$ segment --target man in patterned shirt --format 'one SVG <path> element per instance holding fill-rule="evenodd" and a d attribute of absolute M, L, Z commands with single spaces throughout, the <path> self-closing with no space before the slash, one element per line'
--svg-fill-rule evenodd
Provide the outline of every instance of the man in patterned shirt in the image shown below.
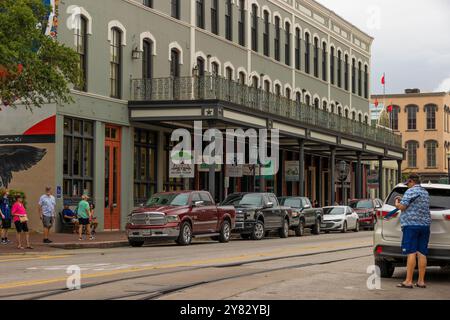
<path fill-rule="evenodd" d="M 413 288 L 413 275 L 416 267 L 417 259 L 419 264 L 419 279 L 415 286 L 421 288 L 427 288 L 424 281 L 427 264 L 428 246 L 430 235 L 430 227 L 432 220 L 430 210 L 430 198 L 428 193 L 424 188 L 420 186 L 420 180 L 419 176 L 415 174 L 411 174 L 405 184 L 409 187 L 401 199 L 397 198 L 395 202 L 396 208 L 402 211 L 400 219 L 403 234 L 402 245 L 402 253 L 407 256 L 407 275 L 406 280 L 397 286 L 401 288 Z"/>

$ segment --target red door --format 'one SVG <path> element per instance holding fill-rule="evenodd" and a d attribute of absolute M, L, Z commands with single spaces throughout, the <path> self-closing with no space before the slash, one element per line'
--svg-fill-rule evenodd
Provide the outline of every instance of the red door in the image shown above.
<path fill-rule="evenodd" d="M 121 199 L 120 184 L 121 165 L 120 161 L 121 157 L 121 132 L 120 127 L 106 126 L 105 133 L 105 200 L 104 223 L 104 227 L 105 231 L 111 231 L 120 230 L 121 213 L 120 215 Z"/>

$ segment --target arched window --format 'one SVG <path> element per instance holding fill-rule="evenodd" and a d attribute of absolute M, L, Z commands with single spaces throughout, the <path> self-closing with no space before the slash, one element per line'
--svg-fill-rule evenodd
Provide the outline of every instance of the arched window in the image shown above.
<path fill-rule="evenodd" d="M 276 84 L 275 87 L 275 93 L 277 97 L 280 97 L 281 95 L 281 86 L 280 84 Z"/>
<path fill-rule="evenodd" d="M 226 67 L 225 71 L 226 79 L 231 81 L 232 79 L 233 81 L 233 69 L 230 67 Z"/>
<path fill-rule="evenodd" d="M 290 88 L 286 88 L 285 91 L 285 96 L 287 99 L 291 99 L 291 90 Z"/>
<path fill-rule="evenodd" d="M 369 124 L 369 118 L 366 114 L 364 118 L 364 123 L 367 124 Z"/>
<path fill-rule="evenodd" d="M 359 114 L 358 116 L 358 120 L 361 124 L 362 120 L 362 114 Z"/>
<path fill-rule="evenodd" d="M 393 106 L 392 111 L 390 114 L 390 119 L 393 131 L 394 130 L 398 130 L 399 128 L 399 119 L 400 107 L 398 106 Z"/>
<path fill-rule="evenodd" d="M 305 97 L 305 102 L 307 106 L 310 106 L 311 104 L 311 100 L 310 95 L 307 94 Z"/>
<path fill-rule="evenodd" d="M 419 147 L 419 145 L 417 141 L 408 141 L 406 144 L 408 168 L 417 168 L 417 150 Z"/>
<path fill-rule="evenodd" d="M 338 115 L 341 116 L 342 116 L 342 106 L 338 106 Z"/>
<path fill-rule="evenodd" d="M 252 87 L 256 89 L 260 88 L 259 87 L 259 80 L 257 76 L 253 76 L 252 79 Z"/>
<path fill-rule="evenodd" d="M 327 111 L 327 106 L 328 106 L 326 101 L 323 101 L 322 104 L 322 109 L 325 111 Z"/>
<path fill-rule="evenodd" d="M 344 60 L 345 58 L 344 65 L 344 69 L 345 67 L 344 74 L 344 87 L 347 92 L 349 89 L 349 57 L 346 53 Z"/>
<path fill-rule="evenodd" d="M 198 74 L 197 75 L 201 77 L 205 76 L 205 60 L 203 58 L 199 57 L 197 59 L 197 70 Z"/>
<path fill-rule="evenodd" d="M 319 40 L 318 38 L 314 38 L 314 72 L 314 76 L 318 78 L 319 76 Z"/>
<path fill-rule="evenodd" d="M 296 94 L 296 101 L 297 105 L 300 105 L 301 103 L 302 98 L 301 93 L 302 92 L 297 91 Z"/>
<path fill-rule="evenodd" d="M 310 74 L 310 54 L 311 46 L 310 39 L 310 35 L 311 34 L 307 33 L 305 35 L 305 72 L 309 74 Z"/>
<path fill-rule="evenodd" d="M 80 82 L 75 88 L 80 91 L 87 91 L 87 26 L 88 22 L 85 16 L 80 16 L 80 20 L 78 26 L 75 30 L 76 48 L 76 52 L 78 53 L 79 61 L 79 67 L 81 72 L 79 82 Z"/>
<path fill-rule="evenodd" d="M 352 93 L 355 94 L 356 94 L 356 59 L 353 58 L 352 61 Z"/>
<path fill-rule="evenodd" d="M 290 56 L 291 50 L 291 37 L 290 24 L 291 23 L 287 22 L 285 24 L 285 64 L 289 66 L 291 65 L 291 60 Z"/>
<path fill-rule="evenodd" d="M 358 95 L 361 96 L 362 96 L 362 63 L 360 62 L 358 62 Z"/>
<path fill-rule="evenodd" d="M 352 120 L 354 120 L 355 122 L 356 118 L 356 111 L 352 111 L 351 115 L 352 113 Z"/>
<path fill-rule="evenodd" d="M 437 141 L 431 140 L 425 142 L 425 145 L 427 157 L 427 167 L 429 168 L 433 168 L 437 167 L 436 154 L 436 150 L 438 145 Z"/>
<path fill-rule="evenodd" d="M 180 77 L 180 53 L 177 49 L 173 49 L 171 50 L 171 54 L 170 73 L 171 77 L 176 78 Z"/>
<path fill-rule="evenodd" d="M 238 80 L 240 85 L 243 86 L 245 85 L 246 81 L 246 77 L 245 73 L 241 71 L 240 73 L 239 71 L 239 75 Z"/>
<path fill-rule="evenodd" d="M 364 78 L 364 98 L 367 99 L 368 99 L 369 93 L 369 86 L 368 71 L 368 67 L 369 66 L 365 65 Z"/>
<path fill-rule="evenodd" d="M 265 9 L 263 16 L 264 14 L 264 33 L 263 37 L 264 55 L 266 56 L 270 56 L 270 42 L 269 44 L 270 38 L 270 15 L 268 11 L 266 10 Z"/>
<path fill-rule="evenodd" d="M 407 113 L 407 126 L 408 130 L 417 130 L 417 118 L 418 106 L 412 105 L 406 107 Z"/>
<path fill-rule="evenodd" d="M 121 98 L 121 86 L 122 64 L 122 33 L 120 29 L 115 27 L 111 29 L 110 55 L 110 96 L 114 98 Z"/>
<path fill-rule="evenodd" d="M 320 105 L 320 102 L 318 98 L 315 98 L 314 101 L 314 107 L 317 109 L 319 109 Z"/>
<path fill-rule="evenodd" d="M 275 18 L 275 34 L 274 41 L 275 59 L 278 61 L 280 61 L 280 42 L 281 30 L 280 19 L 277 15 Z"/>
<path fill-rule="evenodd" d="M 349 118 L 349 110 L 347 109 L 345 109 L 344 114 L 345 118 Z"/>
<path fill-rule="evenodd" d="M 335 51 L 334 47 L 331 47 L 330 52 L 330 81 L 333 86 L 335 83 Z"/>
<path fill-rule="evenodd" d="M 334 114 L 335 112 L 335 105 L 333 104 L 331 104 L 330 108 L 330 112 Z"/>
<path fill-rule="evenodd" d="M 270 93 L 271 84 L 269 80 L 265 79 L 267 80 L 264 80 L 264 90 L 268 93 Z"/>
<path fill-rule="evenodd" d="M 327 81 L 327 70 L 328 72 L 327 63 L 327 46 L 326 42 L 323 42 L 322 45 L 322 79 L 323 81 Z"/>
<path fill-rule="evenodd" d="M 220 68 L 218 63 L 216 62 L 212 62 L 211 67 L 211 72 L 212 76 L 216 76 L 215 77 L 219 76 L 220 72 L 219 71 Z"/>
<path fill-rule="evenodd" d="M 436 128 L 436 116 L 437 106 L 435 105 L 426 105 L 425 108 L 427 123 L 427 130 L 435 130 Z"/>
<path fill-rule="evenodd" d="M 298 70 L 302 69 L 301 68 L 301 32 L 300 28 L 296 28 L 295 35 L 295 68 Z"/>
<path fill-rule="evenodd" d="M 339 88 L 342 88 L 342 53 L 339 49 L 338 53 L 338 57 L 337 74 L 337 83 Z"/>
<path fill-rule="evenodd" d="M 142 70 L 142 75 L 143 79 L 152 79 L 153 75 L 153 43 L 152 41 L 148 39 L 144 39 L 143 42 L 143 49 Z"/>
<path fill-rule="evenodd" d="M 251 26 L 252 46 L 252 50 L 256 52 L 258 52 L 258 35 L 259 37 L 258 30 L 258 7 L 256 4 L 252 4 L 252 21 Z"/>

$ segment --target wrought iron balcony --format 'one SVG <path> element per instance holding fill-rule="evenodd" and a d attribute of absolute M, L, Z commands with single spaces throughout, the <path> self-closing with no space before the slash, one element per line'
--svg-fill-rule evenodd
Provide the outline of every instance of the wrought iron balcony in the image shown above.
<path fill-rule="evenodd" d="M 383 144 L 398 148 L 402 146 L 401 136 L 383 128 L 379 128 L 343 117 L 339 115 L 283 97 L 265 91 L 257 88 L 251 87 L 217 76 L 204 76 L 200 77 L 159 78 L 151 79 L 132 79 L 132 101 L 161 101 L 184 100 L 220 100 L 244 106 L 259 112 L 268 113 L 298 121 L 300 123 L 361 138 L 365 140 Z"/>

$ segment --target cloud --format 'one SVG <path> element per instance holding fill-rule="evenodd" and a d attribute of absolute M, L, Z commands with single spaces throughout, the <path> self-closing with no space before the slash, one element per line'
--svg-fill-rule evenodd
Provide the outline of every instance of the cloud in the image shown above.
<path fill-rule="evenodd" d="M 433 91 L 438 92 L 450 92 L 450 77 L 449 77 L 445 79 L 440 83 L 440 85 Z"/>

